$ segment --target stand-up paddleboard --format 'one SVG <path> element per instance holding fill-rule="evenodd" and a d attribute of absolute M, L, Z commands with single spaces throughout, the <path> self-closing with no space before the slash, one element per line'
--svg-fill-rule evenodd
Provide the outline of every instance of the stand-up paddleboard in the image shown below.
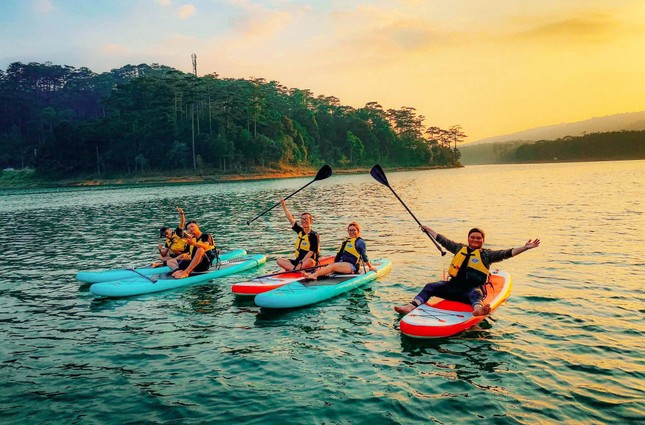
<path fill-rule="evenodd" d="M 418 307 L 403 317 L 400 322 L 400 329 L 403 334 L 415 338 L 434 338 L 451 336 L 466 330 L 482 321 L 487 316 L 472 316 L 472 306 L 459 302 L 446 300 L 434 297 L 425 304 Z M 491 313 L 508 298 L 511 291 L 512 283 L 510 275 L 503 271 L 493 271 L 491 275 L 491 284 L 486 285 L 487 293 L 484 303 L 490 303 Z"/>
<path fill-rule="evenodd" d="M 242 296 L 254 296 L 260 293 L 266 292 L 296 281 L 300 281 L 303 277 L 302 272 L 298 271 L 292 272 L 278 272 L 265 276 L 254 278 L 248 281 L 236 283 L 232 285 L 232 291 L 235 295 Z M 336 256 L 328 256 L 320 258 L 319 267 L 332 263 Z"/>
<path fill-rule="evenodd" d="M 130 269 L 119 269 L 96 271 L 79 271 L 76 276 L 77 280 L 86 283 L 91 283 L 106 282 L 131 278 L 143 275 L 148 276 L 162 274 L 170 272 L 170 268 L 166 266 L 154 268 L 149 267 Z M 221 261 L 226 261 L 246 255 L 246 251 L 243 249 L 236 249 L 228 251 L 223 251 L 218 254 Z"/>
<path fill-rule="evenodd" d="M 255 304 L 261 307 L 268 308 L 291 308 L 300 307 L 313 304 L 336 296 L 368 283 L 386 274 L 391 268 L 391 261 L 388 259 L 377 259 L 370 262 L 377 270 L 377 272 L 369 271 L 364 274 L 361 269 L 361 274 L 339 275 L 331 275 L 327 277 L 322 277 L 315 281 L 307 281 L 303 279 L 293 282 L 270 291 L 258 294 L 255 298 Z"/>
<path fill-rule="evenodd" d="M 231 260 L 221 261 L 219 268 L 212 267 L 208 272 L 199 273 L 195 273 L 185 278 L 179 279 L 174 278 L 168 273 L 161 275 L 143 276 L 122 280 L 95 283 L 90 288 L 91 293 L 98 296 L 109 297 L 123 297 L 150 293 L 172 289 L 200 282 L 203 282 L 240 272 L 256 267 L 262 264 L 266 261 L 266 256 L 257 254 L 236 258 Z"/>

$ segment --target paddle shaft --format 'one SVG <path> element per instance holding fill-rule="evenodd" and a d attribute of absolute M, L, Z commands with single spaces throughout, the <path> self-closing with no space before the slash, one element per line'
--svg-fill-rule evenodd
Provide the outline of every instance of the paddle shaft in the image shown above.
<path fill-rule="evenodd" d="M 258 218 L 262 216 L 276 207 L 280 205 L 280 201 L 252 219 L 247 221 L 247 225 L 251 225 L 249 224 L 254 221 Z M 308 183 L 293 193 L 282 199 L 286 200 L 293 196 L 310 185 L 316 181 L 317 180 L 312 180 L 312 181 Z"/>
<path fill-rule="evenodd" d="M 407 206 L 403 201 L 396 193 L 393 189 L 389 184 L 385 185 L 391 190 L 394 195 L 400 202 L 405 208 L 408 212 L 418 224 L 418 225 L 422 227 L 421 223 Z M 424 232 L 431 240 L 437 248 L 441 253 L 442 256 L 446 255 L 446 253 L 441 247 L 435 239 L 429 233 L 424 231 Z"/>
<path fill-rule="evenodd" d="M 284 274 L 292 273 L 297 272 L 302 272 L 306 271 L 307 272 L 312 271 L 325 266 L 323 265 L 318 265 L 318 266 L 297 270 L 287 270 L 280 272 L 264 275 L 253 278 L 253 280 L 268 277 L 276 276 Z"/>
<path fill-rule="evenodd" d="M 141 273 L 136 270 L 137 269 L 132 268 L 131 269 L 127 269 L 129 270 L 148 280 L 152 282 L 152 283 L 156 283 L 156 280 L 152 279 L 152 278 Z"/>

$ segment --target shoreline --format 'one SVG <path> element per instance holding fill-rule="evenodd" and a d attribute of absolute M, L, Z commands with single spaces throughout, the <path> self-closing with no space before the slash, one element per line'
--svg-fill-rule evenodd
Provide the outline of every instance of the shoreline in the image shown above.
<path fill-rule="evenodd" d="M 109 178 L 81 177 L 70 179 L 47 180 L 36 176 L 33 170 L 18 170 L 10 172 L 9 178 L 5 178 L 6 171 L 2 173 L 0 180 L 0 190 L 24 189 L 61 188 L 115 186 L 129 185 L 174 184 L 203 184 L 248 181 L 308 177 L 314 177 L 319 169 L 307 167 L 295 168 L 276 170 L 271 169 L 227 174 L 209 174 L 191 175 L 187 174 L 169 175 L 143 175 Z M 459 168 L 464 166 L 454 166 L 388 167 L 388 171 L 394 172 L 399 171 L 411 171 L 454 168 Z M 332 174 L 343 175 L 369 173 L 371 168 L 363 167 L 342 169 L 334 169 Z"/>

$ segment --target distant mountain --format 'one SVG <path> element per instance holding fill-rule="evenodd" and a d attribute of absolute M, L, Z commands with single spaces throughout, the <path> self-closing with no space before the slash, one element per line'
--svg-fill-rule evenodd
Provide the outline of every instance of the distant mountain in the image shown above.
<path fill-rule="evenodd" d="M 645 130 L 645 110 L 640 112 L 624 113 L 601 117 L 596 117 L 583 121 L 546 126 L 530 129 L 515 133 L 491 137 L 479 140 L 471 143 L 467 143 L 460 147 L 460 151 L 467 147 L 482 144 L 516 141 L 523 141 L 552 140 L 568 136 L 580 136 L 584 134 L 625 130 Z"/>

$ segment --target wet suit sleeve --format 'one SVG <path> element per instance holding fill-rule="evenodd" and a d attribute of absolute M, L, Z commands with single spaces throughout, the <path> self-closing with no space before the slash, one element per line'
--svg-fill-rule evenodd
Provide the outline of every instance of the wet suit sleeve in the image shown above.
<path fill-rule="evenodd" d="M 482 256 L 482 260 L 487 267 L 489 267 L 493 263 L 499 262 L 512 257 L 512 247 L 511 249 L 501 250 L 495 250 L 483 249 L 481 254 Z"/>
<path fill-rule="evenodd" d="M 362 261 L 366 263 L 369 262 L 369 259 L 366 252 L 366 245 L 364 241 L 365 240 L 360 239 L 358 240 L 357 240 L 355 245 L 358 252 L 361 255 Z"/>
<path fill-rule="evenodd" d="M 438 233 L 436 239 L 439 244 L 440 244 L 450 252 L 454 254 L 455 254 L 461 250 L 464 245 L 453 241 L 448 239 L 442 235 Z"/>

